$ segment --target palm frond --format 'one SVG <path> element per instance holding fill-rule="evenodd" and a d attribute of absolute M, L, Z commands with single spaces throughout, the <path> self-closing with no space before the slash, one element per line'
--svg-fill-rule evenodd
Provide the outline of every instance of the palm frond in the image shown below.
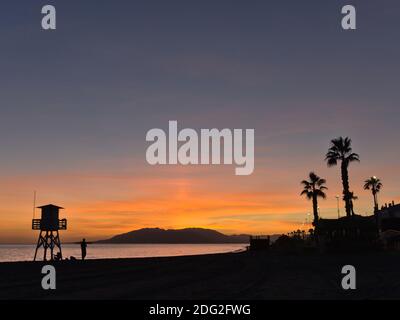
<path fill-rule="evenodd" d="M 337 164 L 337 160 L 339 159 L 332 157 L 333 158 L 329 158 L 327 157 L 326 159 L 328 167 L 336 166 Z"/>
<path fill-rule="evenodd" d="M 355 161 L 360 162 L 359 155 L 355 153 L 351 153 L 351 154 L 347 156 L 347 161 L 349 162 L 353 162 Z"/>

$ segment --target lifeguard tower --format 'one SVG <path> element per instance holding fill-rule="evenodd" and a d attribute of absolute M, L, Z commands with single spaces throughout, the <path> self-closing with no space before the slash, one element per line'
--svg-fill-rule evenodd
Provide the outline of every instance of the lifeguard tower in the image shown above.
<path fill-rule="evenodd" d="M 47 250 L 50 249 L 50 260 L 54 260 L 54 249 L 58 248 L 59 252 L 59 256 L 62 260 L 62 255 L 61 244 L 59 234 L 59 230 L 67 230 L 67 219 L 59 219 L 59 210 L 64 208 L 54 205 L 50 204 L 44 206 L 38 207 L 41 211 L 41 219 L 32 219 L 32 230 L 40 230 L 39 238 L 37 244 L 34 257 L 35 262 L 37 254 L 39 248 L 43 246 L 44 252 L 44 261 L 48 260 L 47 259 Z"/>

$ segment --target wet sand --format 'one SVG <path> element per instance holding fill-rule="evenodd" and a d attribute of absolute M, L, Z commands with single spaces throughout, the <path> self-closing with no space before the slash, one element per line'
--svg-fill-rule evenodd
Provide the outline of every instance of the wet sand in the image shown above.
<path fill-rule="evenodd" d="M 95 260 L 53 263 L 57 271 L 57 290 L 44 291 L 41 287 L 41 269 L 44 263 L 40 262 L 0 263 L 0 299 L 169 299 L 353 299 L 400 299 L 400 253 L 380 253 L 357 255 L 283 255 L 245 252 L 237 253 L 181 257 Z M 357 272 L 357 291 L 344 291 L 341 287 L 341 267 L 347 264 L 355 265 Z"/>

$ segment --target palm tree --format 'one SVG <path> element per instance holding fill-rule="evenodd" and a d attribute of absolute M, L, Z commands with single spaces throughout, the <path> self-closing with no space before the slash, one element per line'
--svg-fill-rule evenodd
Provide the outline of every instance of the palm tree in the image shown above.
<path fill-rule="evenodd" d="M 351 215 L 351 202 L 349 182 L 348 168 L 350 163 L 355 161 L 359 162 L 359 155 L 352 152 L 351 139 L 347 137 L 346 138 L 341 137 L 331 140 L 331 145 L 329 149 L 325 159 L 327 162 L 328 167 L 335 166 L 340 160 L 341 164 L 341 175 L 343 187 L 343 198 L 345 202 L 346 213 L 347 217 Z"/>
<path fill-rule="evenodd" d="M 318 198 L 321 198 L 325 199 L 326 197 L 324 190 L 327 190 L 326 184 L 326 180 L 321 178 L 313 172 L 309 172 L 309 180 L 304 180 L 300 183 L 303 185 L 303 190 L 300 195 L 306 195 L 307 198 L 313 202 L 314 225 L 316 226 L 319 218 L 318 215 Z"/>
<path fill-rule="evenodd" d="M 380 179 L 375 176 L 373 176 L 366 180 L 365 179 L 364 189 L 367 190 L 371 190 L 374 200 L 374 209 L 375 213 L 379 209 L 378 204 L 377 194 L 378 194 L 383 186 Z"/>

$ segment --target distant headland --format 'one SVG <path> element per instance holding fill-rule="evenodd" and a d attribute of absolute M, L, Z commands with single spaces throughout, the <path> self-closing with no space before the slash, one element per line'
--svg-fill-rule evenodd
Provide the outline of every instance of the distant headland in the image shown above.
<path fill-rule="evenodd" d="M 112 244 L 121 243 L 140 243 L 144 244 L 148 243 L 183 244 L 207 244 L 230 243 L 248 243 L 249 239 L 249 235 L 244 234 L 236 235 L 226 235 L 214 230 L 201 228 L 189 228 L 174 230 L 176 229 L 147 228 L 136 230 L 126 233 L 117 235 L 109 239 L 97 241 L 96 243 L 108 243 Z"/>

